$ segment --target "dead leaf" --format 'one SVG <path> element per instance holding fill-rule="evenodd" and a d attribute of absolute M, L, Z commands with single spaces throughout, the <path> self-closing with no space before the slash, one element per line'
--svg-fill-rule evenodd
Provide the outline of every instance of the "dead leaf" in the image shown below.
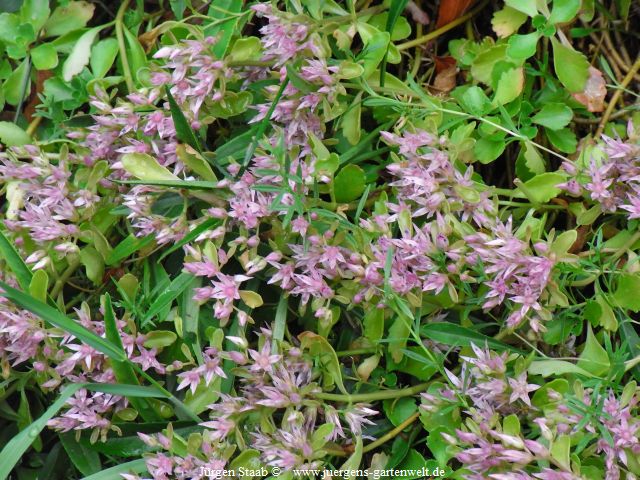
<path fill-rule="evenodd" d="M 465 13 L 466 10 L 473 4 L 474 0 L 441 0 L 439 7 L 437 24 L 436 25 L 436 29 L 448 24 L 455 20 Z"/>
<path fill-rule="evenodd" d="M 593 67 L 589 67 L 589 71 L 590 75 L 587 81 L 583 92 L 574 93 L 573 96 L 576 100 L 586 106 L 590 112 L 600 112 L 604 110 L 604 101 L 607 92 L 606 87 L 606 83 L 601 72 L 597 69 Z"/>
<path fill-rule="evenodd" d="M 443 70 L 436 75 L 432 88 L 435 92 L 433 93 L 445 93 L 450 91 L 456 86 L 457 68 L 455 65 Z"/>

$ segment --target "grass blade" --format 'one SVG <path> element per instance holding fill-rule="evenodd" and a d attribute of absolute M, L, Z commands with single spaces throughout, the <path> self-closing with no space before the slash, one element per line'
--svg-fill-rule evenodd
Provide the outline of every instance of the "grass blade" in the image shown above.
<path fill-rule="evenodd" d="M 82 480 L 122 480 L 121 474 L 126 473 L 133 473 L 137 474 L 147 472 L 146 461 L 143 459 L 138 459 L 106 469 L 101 472 L 83 478 Z"/>
<path fill-rule="evenodd" d="M 104 295 L 103 300 L 105 328 L 106 338 L 126 355 L 116 321 L 109 293 Z M 117 381 L 122 384 L 139 385 L 139 381 L 131 365 L 127 362 L 121 362 L 112 360 L 112 368 Z M 140 414 L 145 421 L 149 422 L 161 420 L 160 416 L 156 413 L 148 401 L 141 398 L 130 398 L 131 404 Z"/>
<path fill-rule="evenodd" d="M 391 36 L 396 23 L 403 10 L 404 10 L 409 0 L 395 0 L 391 2 L 388 14 L 386 26 L 386 30 L 389 34 Z M 385 81 L 387 60 L 388 52 L 388 47 L 387 49 L 381 63 L 380 70 L 380 87 L 384 87 Z"/>
<path fill-rule="evenodd" d="M 22 456 L 27 450 L 39 434 L 45 427 L 47 422 L 55 416 L 73 394 L 86 385 L 82 384 L 73 384 L 65 388 L 58 399 L 36 420 L 7 443 L 0 453 L 0 480 L 6 480 L 9 475 Z"/>
<path fill-rule="evenodd" d="M 172 253 L 181 248 L 185 245 L 191 242 L 196 238 L 202 233 L 210 229 L 218 226 L 221 222 L 221 220 L 213 218 L 210 218 L 205 221 L 196 227 L 192 230 L 179 241 L 169 248 L 161 255 L 159 259 L 160 261 Z"/>
<path fill-rule="evenodd" d="M 10 269 L 15 275 L 19 285 L 24 290 L 28 290 L 33 275 L 30 269 L 26 264 L 13 245 L 4 234 L 1 230 L 0 232 L 0 251 L 5 259 Z"/>
<path fill-rule="evenodd" d="M 46 322 L 71 334 L 86 344 L 92 347 L 116 361 L 127 361 L 127 358 L 123 351 L 118 349 L 109 341 L 97 335 L 81 325 L 77 323 L 49 305 L 45 304 L 18 290 L 11 287 L 4 282 L 0 282 L 0 286 L 4 292 L 2 295 L 20 307 L 30 311 L 41 318 Z"/>
<path fill-rule="evenodd" d="M 75 440 L 75 434 L 71 432 L 66 432 L 59 435 L 60 440 L 68 456 L 76 468 L 84 475 L 89 475 L 97 473 L 102 469 L 100 458 L 98 453 L 86 447 Z"/>
<path fill-rule="evenodd" d="M 194 277 L 189 287 L 184 290 L 182 301 L 180 307 L 180 314 L 183 320 L 183 331 L 184 341 L 190 348 L 196 357 L 201 366 L 204 362 L 199 336 L 199 320 L 200 306 L 198 302 L 193 299 L 194 295 L 194 289 L 200 287 L 203 280 L 199 277 Z"/>
<path fill-rule="evenodd" d="M 164 308 L 178 297 L 188 286 L 191 282 L 193 275 L 183 272 L 174 279 L 163 293 L 158 296 L 152 304 L 141 322 L 143 326 L 145 325 Z"/>
<path fill-rule="evenodd" d="M 491 348 L 500 351 L 511 351 L 527 355 L 523 351 L 478 332 L 456 324 L 448 322 L 438 322 L 421 326 L 421 333 L 428 338 L 437 342 L 452 346 L 470 346 L 471 342 L 482 349 L 486 344 Z"/>
<path fill-rule="evenodd" d="M 177 138 L 182 142 L 187 144 L 196 150 L 201 153 L 202 151 L 201 147 L 191 127 L 188 123 L 183 113 L 171 93 L 169 88 L 165 85 L 165 90 L 168 100 L 172 117 L 174 124 Z"/>

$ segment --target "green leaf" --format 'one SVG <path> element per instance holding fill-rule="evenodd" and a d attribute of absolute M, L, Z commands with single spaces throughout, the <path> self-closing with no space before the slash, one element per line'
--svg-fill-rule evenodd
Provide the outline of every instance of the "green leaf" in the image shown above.
<path fill-rule="evenodd" d="M 256 292 L 251 291 L 247 290 L 240 290 L 239 293 L 242 300 L 246 305 L 253 309 L 258 308 L 264 304 L 263 300 L 260 294 Z"/>
<path fill-rule="evenodd" d="M 38 32 L 45 24 L 50 14 L 49 4 L 49 0 L 24 0 L 19 12 L 21 22 L 31 24 L 33 28 L 34 32 Z"/>
<path fill-rule="evenodd" d="M 485 50 L 474 59 L 470 70 L 473 78 L 488 85 L 492 84 L 492 74 L 494 67 L 497 63 L 505 60 L 507 45 L 505 44 L 499 44 Z"/>
<path fill-rule="evenodd" d="M 156 159 L 147 154 L 139 153 L 129 153 L 122 156 L 121 162 L 124 169 L 130 174 L 143 181 L 178 181 L 181 180 L 166 168 L 160 165 Z"/>
<path fill-rule="evenodd" d="M 477 159 L 480 163 L 487 164 L 492 162 L 498 158 L 504 152 L 506 145 L 505 141 L 501 139 L 495 140 L 483 137 L 478 139 L 474 145 L 474 153 Z"/>
<path fill-rule="evenodd" d="M 366 178 L 364 171 L 357 165 L 350 164 L 347 165 L 339 171 L 332 184 L 336 201 L 340 203 L 345 203 L 358 199 L 365 189 Z"/>
<path fill-rule="evenodd" d="M 45 43 L 36 47 L 30 51 L 31 58 L 36 69 L 41 70 L 49 70 L 55 68 L 58 64 L 58 56 L 55 47 L 49 43 Z"/>
<path fill-rule="evenodd" d="M 408 397 L 397 399 L 388 399 L 383 402 L 384 413 L 394 426 L 397 426 L 406 420 L 418 410 L 415 399 Z"/>
<path fill-rule="evenodd" d="M 93 247 L 89 245 L 80 250 L 80 262 L 85 266 L 87 277 L 96 285 L 101 285 L 104 273 L 105 264 L 103 259 L 99 252 Z"/>
<path fill-rule="evenodd" d="M 60 433 L 59 437 L 64 448 L 75 467 L 84 475 L 91 475 L 101 471 L 102 469 L 99 454 L 76 441 L 74 432 L 68 432 L 64 433 Z"/>
<path fill-rule="evenodd" d="M 390 40 L 390 36 L 388 32 L 381 32 L 377 31 L 366 43 L 365 47 L 362 52 L 358 55 L 357 59 L 362 65 L 364 69 L 364 77 L 367 78 L 374 72 L 382 61 L 386 54 Z"/>
<path fill-rule="evenodd" d="M 530 142 L 524 142 L 519 155 L 518 160 L 523 162 L 527 170 L 532 174 L 540 174 L 545 172 L 545 163 L 543 157 L 539 153 L 535 146 Z M 522 179 L 527 180 L 532 176 Z"/>
<path fill-rule="evenodd" d="M 361 135 L 361 111 L 362 107 L 361 100 L 362 92 L 359 92 L 349 108 L 343 115 L 341 119 L 342 130 L 344 136 L 351 145 L 356 145 L 360 141 Z"/>
<path fill-rule="evenodd" d="M 534 375 L 540 375 L 544 377 L 554 376 L 566 374 L 579 374 L 588 377 L 594 377 L 594 375 L 575 364 L 562 360 L 535 360 L 530 365 L 528 369 L 529 374 Z"/>
<path fill-rule="evenodd" d="M 45 37 L 61 36 L 78 29 L 85 27 L 93 15 L 96 6 L 86 1 L 71 1 L 64 5 L 58 6 L 53 12 L 44 25 L 45 33 Z"/>
<path fill-rule="evenodd" d="M 201 153 L 201 147 L 191 127 L 187 121 L 181 109 L 176 102 L 168 87 L 166 85 L 165 90 L 168 100 L 172 117 L 176 131 L 176 135 L 180 141 L 189 145 L 197 151 Z"/>
<path fill-rule="evenodd" d="M 529 200 L 535 203 L 545 203 L 554 198 L 562 192 L 556 185 L 564 182 L 565 178 L 563 174 L 551 172 L 548 172 L 537 175 L 523 184 L 519 184 L 519 189 L 526 195 Z"/>
<path fill-rule="evenodd" d="M 559 81 L 572 93 L 576 93 L 584 91 L 586 83 L 589 77 L 589 62 L 583 54 L 561 43 L 554 38 L 551 38 L 553 48 L 554 68 Z"/>
<path fill-rule="evenodd" d="M 538 12 L 536 5 L 536 0 L 505 0 L 506 5 L 531 17 L 537 16 Z"/>
<path fill-rule="evenodd" d="M 20 146 L 33 143 L 31 137 L 21 128 L 12 122 L 0 121 L 0 142 L 6 146 Z"/>
<path fill-rule="evenodd" d="M 363 320 L 364 336 L 373 342 L 377 342 L 382 338 L 384 331 L 384 309 L 378 308 L 370 308 L 366 310 Z"/>
<path fill-rule="evenodd" d="M 238 25 L 239 17 L 235 16 L 228 17 L 228 14 L 237 14 L 241 12 L 243 7 L 243 3 L 236 0 L 213 0 L 210 4 L 208 12 L 208 16 L 215 22 L 221 22 L 209 25 L 205 22 L 205 27 L 204 32 L 205 36 L 217 36 L 217 41 L 213 47 L 213 52 L 217 59 L 223 59 Z"/>
<path fill-rule="evenodd" d="M 503 72 L 498 82 L 494 98 L 494 103 L 498 105 L 505 105 L 519 97 L 524 87 L 524 71 L 522 67 L 509 69 Z"/>
<path fill-rule="evenodd" d="M 563 128 L 559 130 L 546 129 L 545 132 L 550 141 L 556 148 L 562 152 L 570 154 L 575 152 L 577 148 L 577 139 L 575 134 L 570 128 Z"/>
<path fill-rule="evenodd" d="M 553 0 L 553 5 L 549 19 L 549 23 L 555 24 L 562 23 L 566 23 L 574 19 L 578 13 L 580 9 L 582 1 L 580 0 Z"/>
<path fill-rule="evenodd" d="M 400 363 L 404 357 L 407 341 L 411 331 L 411 321 L 407 316 L 400 314 L 396 314 L 396 317 L 389 329 L 387 337 L 389 354 L 394 362 Z"/>
<path fill-rule="evenodd" d="M 46 271 L 42 270 L 38 270 L 34 273 L 28 289 L 29 294 L 34 298 L 42 302 L 47 302 L 48 281 L 49 281 Z"/>
<path fill-rule="evenodd" d="M 628 309 L 636 313 L 640 311 L 640 276 L 636 274 L 622 274 L 618 277 L 617 286 L 613 298 L 620 308 Z"/>
<path fill-rule="evenodd" d="M 598 325 L 609 331 L 617 331 L 618 327 L 618 322 L 614 312 L 609 303 L 604 295 L 599 294 L 595 296 L 595 300 L 589 301 L 586 306 L 583 314 L 591 321 L 594 326 Z"/>
<path fill-rule="evenodd" d="M 540 37 L 540 32 L 536 31 L 531 33 L 523 35 L 514 35 L 509 38 L 508 43 L 507 53 L 511 58 L 520 60 L 528 58 L 536 54 L 537 44 Z"/>
<path fill-rule="evenodd" d="M 70 54 L 63 65 L 62 72 L 64 81 L 68 82 L 74 77 L 82 71 L 85 66 L 89 63 L 92 45 L 103 26 L 99 26 L 89 30 L 82 35 L 75 44 Z"/>
<path fill-rule="evenodd" d="M 232 62 L 241 62 L 251 60 L 260 60 L 262 53 L 262 45 L 259 38 L 255 37 L 244 37 L 235 41 L 227 57 L 227 61 Z"/>
<path fill-rule="evenodd" d="M 494 350 L 501 351 L 510 351 L 519 353 L 523 353 L 521 350 L 504 343 L 471 329 L 449 322 L 437 322 L 421 326 L 420 330 L 422 335 L 436 342 L 446 345 L 464 347 L 469 347 L 472 343 L 482 349 L 485 345 Z"/>
<path fill-rule="evenodd" d="M 470 113 L 475 116 L 483 116 L 493 110 L 493 106 L 491 101 L 480 87 L 476 86 L 471 86 L 463 93 L 461 100 L 462 106 Z"/>
<path fill-rule="evenodd" d="M 14 14 L 5 12 L 5 13 L 0 14 L 0 41 L 5 42 L 3 43 L 11 44 L 15 42 L 19 35 L 19 27 L 21 22 L 18 16 Z"/>
<path fill-rule="evenodd" d="M 509 6 L 506 6 L 499 11 L 494 12 L 491 23 L 494 31 L 498 37 L 503 38 L 507 37 L 518 31 L 518 30 L 526 21 L 528 17 L 527 15 Z"/>
<path fill-rule="evenodd" d="M 22 101 L 24 96 L 29 94 L 30 90 L 30 80 L 29 76 L 30 72 L 29 63 L 28 59 L 24 59 L 20 64 L 9 76 L 5 81 L 2 88 L 7 103 L 11 105 L 16 106 Z M 18 137 L 18 141 L 23 142 L 24 136 Z M 4 140 L 1 136 L 0 138 L 4 143 Z M 4 124 L 9 122 L 0 122 Z M 31 141 L 29 138 L 29 144 Z"/>
<path fill-rule="evenodd" d="M 332 383 L 335 383 L 340 391 L 344 394 L 348 394 L 343 383 L 340 363 L 336 354 L 333 348 L 325 338 L 312 332 L 307 331 L 297 335 L 301 343 L 301 348 L 308 351 L 321 365 L 324 369 L 331 377 Z"/>
<path fill-rule="evenodd" d="M 568 125 L 573 117 L 573 111 L 565 103 L 546 103 L 538 113 L 531 118 L 532 122 L 536 123 L 552 130 L 558 130 Z"/>
<path fill-rule="evenodd" d="M 233 460 L 229 465 L 229 470 L 233 470 L 234 472 L 238 472 L 237 477 L 242 480 L 251 480 L 256 477 L 249 474 L 250 471 L 258 471 L 262 468 L 261 455 L 259 451 L 254 449 L 248 449 L 243 451 L 233 459 Z M 244 475 L 240 475 L 241 471 L 246 473 Z"/>
<path fill-rule="evenodd" d="M 46 322 L 56 327 L 60 328 L 74 336 L 84 343 L 90 346 L 111 358 L 117 361 L 127 361 L 127 356 L 110 342 L 92 332 L 83 326 L 67 317 L 59 311 L 0 281 L 0 286 L 4 291 L 3 296 L 22 308 L 28 310 L 41 318 Z"/>
<path fill-rule="evenodd" d="M 553 442 L 550 449 L 551 457 L 559 463 L 565 470 L 569 471 L 571 470 L 570 455 L 571 439 L 569 435 L 559 435 Z"/>
<path fill-rule="evenodd" d="M 357 477 L 357 473 L 359 470 L 360 464 L 362 460 L 363 450 L 362 436 L 358 435 L 356 438 L 356 443 L 354 451 L 344 464 L 340 467 L 340 471 L 341 471 L 347 474 L 342 477 L 346 480 L 355 480 Z"/>
<path fill-rule="evenodd" d="M 132 76 L 137 83 L 141 85 L 140 71 L 147 66 L 147 59 L 146 54 L 137 37 L 130 32 L 128 28 L 124 27 L 123 30 L 126 46 L 126 53 Z"/>
<path fill-rule="evenodd" d="M 147 348 L 162 348 L 167 347 L 173 344 L 177 340 L 177 336 L 175 332 L 164 330 L 152 330 L 145 335 L 145 339 L 143 345 Z"/>
<path fill-rule="evenodd" d="M 611 365 L 607 352 L 598 342 L 593 332 L 590 324 L 587 324 L 587 338 L 585 343 L 583 352 L 580 354 L 577 366 L 591 373 L 595 376 L 604 376 L 609 370 Z"/>
<path fill-rule="evenodd" d="M 107 38 L 96 43 L 92 48 L 90 61 L 91 69 L 95 78 L 103 78 L 110 70 L 118 54 L 118 44 L 116 38 Z"/>

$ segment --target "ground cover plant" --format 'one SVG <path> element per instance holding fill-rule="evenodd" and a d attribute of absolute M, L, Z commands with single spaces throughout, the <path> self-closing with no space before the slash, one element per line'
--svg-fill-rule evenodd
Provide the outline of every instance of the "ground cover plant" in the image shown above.
<path fill-rule="evenodd" d="M 515 480 L 632 479 L 640 477 L 640 341 L 637 318 L 640 307 L 640 150 L 638 5 L 628 0 L 409 1 L 405 0 L 165 1 L 0 0 L 0 184 L 2 197 L 0 251 L 0 479 L 196 479 L 227 470 L 229 478 L 431 478 Z"/>

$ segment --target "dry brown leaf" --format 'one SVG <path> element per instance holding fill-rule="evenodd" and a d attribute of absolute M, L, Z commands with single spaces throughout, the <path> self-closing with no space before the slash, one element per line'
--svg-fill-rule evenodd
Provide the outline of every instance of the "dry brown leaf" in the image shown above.
<path fill-rule="evenodd" d="M 436 29 L 448 24 L 455 20 L 465 13 L 466 10 L 473 4 L 474 0 L 441 0 L 439 7 L 437 24 L 436 25 Z"/>
<path fill-rule="evenodd" d="M 432 88 L 435 92 L 433 93 L 445 93 L 450 91 L 456 86 L 457 68 L 455 65 L 443 70 L 436 75 Z"/>
<path fill-rule="evenodd" d="M 575 93 L 572 95 L 576 100 L 586 106 L 590 112 L 600 112 L 604 110 L 604 101 L 607 92 L 606 87 L 606 83 L 601 72 L 597 69 L 593 67 L 589 67 L 589 77 L 587 81 L 583 92 Z"/>

